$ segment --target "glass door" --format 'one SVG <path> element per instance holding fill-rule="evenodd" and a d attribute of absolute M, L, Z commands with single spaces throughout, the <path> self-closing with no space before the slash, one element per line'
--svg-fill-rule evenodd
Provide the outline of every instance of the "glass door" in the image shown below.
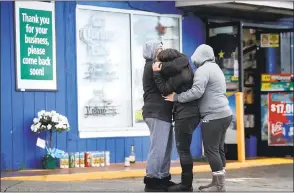
<path fill-rule="evenodd" d="M 219 64 L 223 71 L 226 77 L 227 83 L 227 91 L 232 92 L 243 91 L 243 83 L 242 85 L 243 74 L 242 70 L 242 54 L 238 54 L 242 52 L 242 37 L 241 22 L 230 22 L 228 23 L 208 23 L 207 40 L 207 44 L 211 46 L 214 50 L 217 63 Z"/>
<path fill-rule="evenodd" d="M 294 29 L 257 29 L 256 38 L 258 42 L 257 63 L 259 74 L 258 79 L 260 95 L 259 96 L 260 115 L 259 124 L 260 122 L 258 153 L 261 156 L 282 156 L 291 155 L 291 151 L 293 144 L 293 111 L 294 69 L 293 55 L 294 35 Z M 269 105 L 272 108 L 268 108 Z"/>
<path fill-rule="evenodd" d="M 208 21 L 207 28 L 207 44 L 213 48 L 215 55 L 216 61 L 224 72 L 226 78 L 227 88 L 227 94 L 232 111 L 234 112 L 233 121 L 227 131 L 226 138 L 226 152 L 227 159 L 236 160 L 237 158 L 237 149 L 236 124 L 235 113 L 236 109 L 235 104 L 235 92 L 243 92 L 244 88 L 243 83 L 243 67 L 242 36 L 242 26 L 241 22 L 212 23 Z"/>
<path fill-rule="evenodd" d="M 132 66 L 132 86 L 133 108 L 133 126 L 136 128 L 144 128 L 148 130 L 147 126 L 143 120 L 142 114 L 143 100 L 143 86 L 142 80 L 144 68 L 145 60 L 142 56 L 142 50 L 143 46 L 147 41 L 154 40 L 161 40 L 165 48 L 173 48 L 181 51 L 180 23 L 180 18 L 167 15 L 151 15 L 133 14 L 131 18 L 132 32 L 131 39 L 132 43 L 131 44 L 132 50 L 131 54 Z M 160 34 L 157 29 L 160 25 L 166 27 L 166 33 Z"/>

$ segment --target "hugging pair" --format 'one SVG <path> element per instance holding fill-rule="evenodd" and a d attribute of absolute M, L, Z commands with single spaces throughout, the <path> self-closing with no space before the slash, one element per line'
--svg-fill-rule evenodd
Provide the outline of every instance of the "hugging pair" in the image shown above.
<path fill-rule="evenodd" d="M 143 50 L 143 55 L 146 60 L 143 77 L 144 102 L 143 111 L 143 117 L 150 130 L 150 148 L 147 160 L 146 175 L 144 179 L 145 187 L 145 192 L 172 191 L 170 192 L 185 191 L 193 191 L 192 183 L 193 179 L 193 162 L 190 150 L 193 132 L 202 118 L 202 135 L 205 153 L 207 157 L 213 172 L 213 178 L 212 183 L 206 186 L 198 187 L 202 190 L 213 191 L 225 191 L 224 182 L 224 174 L 225 160 L 223 147 L 225 133 L 231 121 L 231 117 L 232 113 L 225 95 L 226 91 L 225 78 L 220 68 L 215 62 L 212 48 L 206 45 L 202 45 L 198 47 L 192 57 L 192 61 L 197 68 L 195 76 L 190 66 L 188 58 L 174 49 L 169 49 L 163 50 L 162 42 L 156 41 L 145 43 Z M 174 130 L 177 150 L 179 154 L 182 170 L 181 183 L 176 184 L 171 181 L 170 168 L 173 135 L 172 124 L 172 118 L 175 122 L 175 126 Z"/>

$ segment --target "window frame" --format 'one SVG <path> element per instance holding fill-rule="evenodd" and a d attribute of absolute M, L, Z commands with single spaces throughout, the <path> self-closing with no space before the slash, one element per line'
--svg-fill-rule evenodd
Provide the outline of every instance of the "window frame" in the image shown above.
<path fill-rule="evenodd" d="M 136 124 L 134 116 L 135 112 L 133 106 L 134 101 L 133 98 L 133 62 L 132 51 L 134 39 L 133 30 L 133 16 L 136 15 L 154 16 L 159 17 L 167 17 L 174 18 L 178 19 L 179 40 L 179 44 L 180 52 L 182 52 L 182 16 L 175 14 L 161 14 L 150 12 L 141 11 L 133 10 L 128 10 L 113 8 L 109 8 L 101 7 L 86 5 L 76 5 L 76 13 L 80 10 L 100 11 L 114 13 L 120 13 L 129 14 L 130 22 L 130 54 L 131 52 L 130 58 L 131 80 L 131 98 L 132 96 L 131 102 L 131 106 L 132 126 L 130 127 L 101 128 L 97 129 L 97 131 L 84 131 L 80 129 L 79 124 L 79 119 L 78 122 L 78 129 L 80 138 L 87 138 L 110 137 L 125 137 L 146 136 L 150 136 L 149 130 L 146 124 L 142 127 L 136 127 L 135 124 Z M 78 28 L 76 28 L 76 41 L 78 41 Z M 78 71 L 76 74 L 76 79 L 78 76 Z M 79 96 L 78 93 L 78 88 L 77 91 L 77 96 Z M 76 46 L 76 50 L 77 48 L 79 46 Z M 77 66 L 79 64 L 76 64 L 76 68 Z M 77 84 L 78 86 L 78 79 Z M 78 106 L 78 101 L 77 104 Z"/>

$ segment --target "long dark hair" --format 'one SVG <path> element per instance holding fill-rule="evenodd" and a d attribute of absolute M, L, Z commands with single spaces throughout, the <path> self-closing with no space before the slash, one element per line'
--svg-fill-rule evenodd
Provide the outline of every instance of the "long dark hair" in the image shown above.
<path fill-rule="evenodd" d="M 172 61 L 177 58 L 179 58 L 182 54 L 178 51 L 175 49 L 167 49 L 163 50 L 158 54 L 157 59 L 161 62 L 167 62 Z"/>
<path fill-rule="evenodd" d="M 169 48 L 169 49 L 162 50 L 158 55 L 157 58 L 160 62 L 169 62 L 175 60 L 177 58 L 181 57 L 183 54 L 178 51 L 179 50 Z M 191 76 L 193 77 L 194 75 L 193 70 L 190 65 L 189 63 L 187 67 L 189 69 L 190 75 Z"/>

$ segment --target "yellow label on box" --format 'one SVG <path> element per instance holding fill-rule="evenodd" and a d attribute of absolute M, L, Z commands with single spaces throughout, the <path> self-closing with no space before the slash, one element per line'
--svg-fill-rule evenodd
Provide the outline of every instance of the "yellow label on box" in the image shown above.
<path fill-rule="evenodd" d="M 238 77 L 232 76 L 231 79 L 233 81 L 238 81 Z"/>
<path fill-rule="evenodd" d="M 262 74 L 262 78 L 261 76 L 262 82 L 267 82 L 271 81 L 271 75 L 269 74 Z"/>
<path fill-rule="evenodd" d="M 261 47 L 279 47 L 279 34 L 261 34 L 261 41 L 260 43 Z"/>
<path fill-rule="evenodd" d="M 271 83 L 262 83 L 261 90 L 271 90 Z"/>
<path fill-rule="evenodd" d="M 270 47 L 279 47 L 279 34 L 270 34 Z"/>

